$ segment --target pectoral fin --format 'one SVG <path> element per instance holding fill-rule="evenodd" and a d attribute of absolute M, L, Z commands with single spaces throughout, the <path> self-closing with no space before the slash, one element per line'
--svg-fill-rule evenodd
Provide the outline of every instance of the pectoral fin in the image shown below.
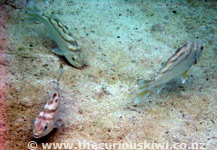
<path fill-rule="evenodd" d="M 55 40 L 53 36 L 51 34 L 47 33 L 46 32 L 46 36 L 52 39 L 53 40 Z"/>
<path fill-rule="evenodd" d="M 56 121 L 55 124 L 54 128 L 64 128 L 64 124 L 62 120 L 60 119 Z"/>
<path fill-rule="evenodd" d="M 52 52 L 58 55 L 63 56 L 64 56 L 64 55 L 60 49 L 59 48 L 55 48 L 51 50 L 53 51 Z"/>
<path fill-rule="evenodd" d="M 159 94 L 161 90 L 165 87 L 166 83 L 165 85 L 161 85 L 157 87 L 158 89 L 157 90 L 158 95 Z"/>
<path fill-rule="evenodd" d="M 182 83 L 186 83 L 185 82 L 187 78 L 188 70 L 184 72 L 181 77 Z"/>

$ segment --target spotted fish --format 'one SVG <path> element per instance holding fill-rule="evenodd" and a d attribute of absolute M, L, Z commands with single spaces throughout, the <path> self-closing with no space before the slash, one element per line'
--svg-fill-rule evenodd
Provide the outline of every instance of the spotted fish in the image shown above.
<path fill-rule="evenodd" d="M 33 137 L 36 138 L 40 138 L 45 136 L 50 133 L 53 129 L 54 128 L 56 128 L 61 127 L 61 123 L 59 122 L 58 121 L 59 108 L 61 99 L 59 93 L 59 81 L 62 74 L 63 68 L 61 63 L 57 82 L 58 84 L 56 89 L 51 98 L 45 105 L 43 111 L 39 113 L 39 115 L 36 119 L 34 123 L 33 132 Z"/>
<path fill-rule="evenodd" d="M 199 59 L 202 53 L 203 47 L 199 42 L 189 42 L 177 50 L 174 55 L 173 55 L 165 62 L 163 64 L 157 76 L 152 80 L 139 80 L 138 82 L 139 86 L 139 90 L 136 98 L 135 103 L 138 103 L 142 101 L 144 97 L 148 95 L 148 93 L 154 88 L 158 88 L 157 92 L 158 94 L 161 90 L 166 84 L 168 82 L 178 76 L 181 76 L 182 82 L 185 83 L 187 77 L 188 71 L 191 67 L 193 64 L 197 64 L 197 62 Z"/>
<path fill-rule="evenodd" d="M 28 17 L 26 21 L 29 22 L 33 22 L 37 21 L 41 22 L 47 27 L 48 31 L 48 36 L 56 42 L 58 46 L 59 47 L 54 49 L 51 51 L 58 55 L 63 56 L 67 59 L 70 64 L 77 68 L 81 68 L 87 64 L 88 63 L 84 62 L 84 57 L 83 57 L 79 48 L 77 42 L 73 36 L 71 32 L 69 32 L 67 27 L 61 23 L 59 19 L 57 17 L 53 16 L 47 16 L 40 12 L 38 8 L 31 2 L 28 5 Z"/>

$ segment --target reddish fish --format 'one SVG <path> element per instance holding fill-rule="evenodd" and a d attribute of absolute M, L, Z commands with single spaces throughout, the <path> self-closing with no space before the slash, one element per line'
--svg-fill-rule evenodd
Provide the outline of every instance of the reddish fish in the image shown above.
<path fill-rule="evenodd" d="M 59 108 L 61 99 L 59 95 L 59 81 L 62 74 L 63 68 L 62 63 L 60 66 L 59 76 L 57 81 L 58 81 L 57 89 L 56 90 L 49 101 L 48 101 L 44 107 L 43 111 L 39 113 L 39 117 L 37 117 L 34 123 L 33 133 L 33 137 L 35 138 L 39 138 L 43 137 L 48 134 L 55 128 L 57 128 L 61 126 L 59 122 L 58 123 Z"/>

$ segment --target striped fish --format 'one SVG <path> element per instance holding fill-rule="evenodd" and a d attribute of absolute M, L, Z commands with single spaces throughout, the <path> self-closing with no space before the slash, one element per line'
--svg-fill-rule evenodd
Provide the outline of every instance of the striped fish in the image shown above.
<path fill-rule="evenodd" d="M 166 85 L 166 83 L 178 76 L 181 76 L 181 79 L 184 84 L 185 82 L 187 77 L 188 71 L 194 63 L 195 64 L 196 64 L 200 57 L 202 53 L 203 47 L 200 43 L 196 42 L 189 42 L 177 50 L 174 55 L 173 55 L 165 62 L 163 64 L 157 76 L 156 76 L 154 80 L 139 80 L 138 82 L 139 86 L 139 90 L 136 98 L 135 103 L 137 103 L 141 102 L 144 97 L 147 96 L 151 89 L 155 88 L 159 89 L 157 91 L 158 94 L 160 92 L 162 88 Z"/>
<path fill-rule="evenodd" d="M 40 138 L 45 136 L 50 133 L 53 129 L 54 128 L 62 127 L 61 126 L 60 122 L 58 122 L 58 118 L 60 102 L 61 100 L 59 94 L 59 81 L 62 74 L 63 68 L 61 63 L 57 82 L 58 84 L 56 89 L 50 100 L 45 104 L 43 111 L 39 113 L 39 117 L 35 119 L 33 130 L 33 137 L 36 138 Z"/>
<path fill-rule="evenodd" d="M 71 32 L 69 32 L 67 27 L 61 23 L 57 17 L 53 16 L 51 16 L 49 17 L 40 12 L 36 6 L 31 2 L 28 5 L 28 17 L 26 21 L 29 22 L 33 22 L 37 21 L 41 22 L 47 27 L 48 31 L 48 36 L 56 42 L 58 46 L 59 47 L 54 49 L 51 51 L 58 55 L 63 56 L 67 59 L 70 64 L 77 68 L 81 68 L 86 65 L 86 64 L 79 48 L 77 42 L 74 38 Z"/>

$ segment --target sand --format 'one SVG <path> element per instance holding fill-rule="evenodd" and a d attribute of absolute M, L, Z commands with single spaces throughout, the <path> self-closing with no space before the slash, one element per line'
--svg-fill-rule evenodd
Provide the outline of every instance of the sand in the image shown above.
<path fill-rule="evenodd" d="M 40 23 L 26 23 L 26 3 L 19 1 L 9 1 L 1 3 L 1 28 L 1 44 L 0 48 L 1 52 L 0 62 L 1 74 L 1 100 L 0 104 L 1 110 L 0 135 L 3 139 L 2 149 L 28 149 L 27 145 L 31 141 L 36 141 L 39 149 L 43 149 L 42 143 L 73 143 L 74 149 L 78 148 L 80 142 L 96 144 L 105 143 L 167 143 L 171 146 L 176 143 L 184 143 L 190 148 L 194 142 L 199 144 L 198 149 L 216 150 L 217 144 L 217 99 L 217 91 L 216 87 L 217 79 L 216 43 L 217 39 L 216 18 L 216 1 L 188 1 L 116 0 L 105 1 L 101 0 L 66 0 L 44 1 L 40 0 L 35 3 L 40 10 L 47 14 L 54 13 L 69 29 L 73 34 L 79 45 L 83 55 L 88 63 L 88 67 L 77 69 L 71 66 L 65 59 L 54 54 L 51 49 L 56 47 L 56 43 L 46 36 L 46 27 Z M 153 92 L 142 102 L 136 105 L 134 102 L 138 88 L 136 79 L 151 79 L 160 68 L 162 63 L 168 59 L 178 48 L 189 41 L 198 41 L 204 44 L 204 52 L 199 62 L 191 68 L 186 83 L 182 84 L 179 78 L 172 80 L 159 94 Z M 62 102 L 60 116 L 64 123 L 64 128 L 56 130 L 47 136 L 39 140 L 32 139 L 32 129 L 34 120 L 56 88 L 56 83 L 60 63 L 63 63 L 64 69 L 60 84 Z M 156 147 L 147 147 L 147 149 L 156 149 Z"/>

